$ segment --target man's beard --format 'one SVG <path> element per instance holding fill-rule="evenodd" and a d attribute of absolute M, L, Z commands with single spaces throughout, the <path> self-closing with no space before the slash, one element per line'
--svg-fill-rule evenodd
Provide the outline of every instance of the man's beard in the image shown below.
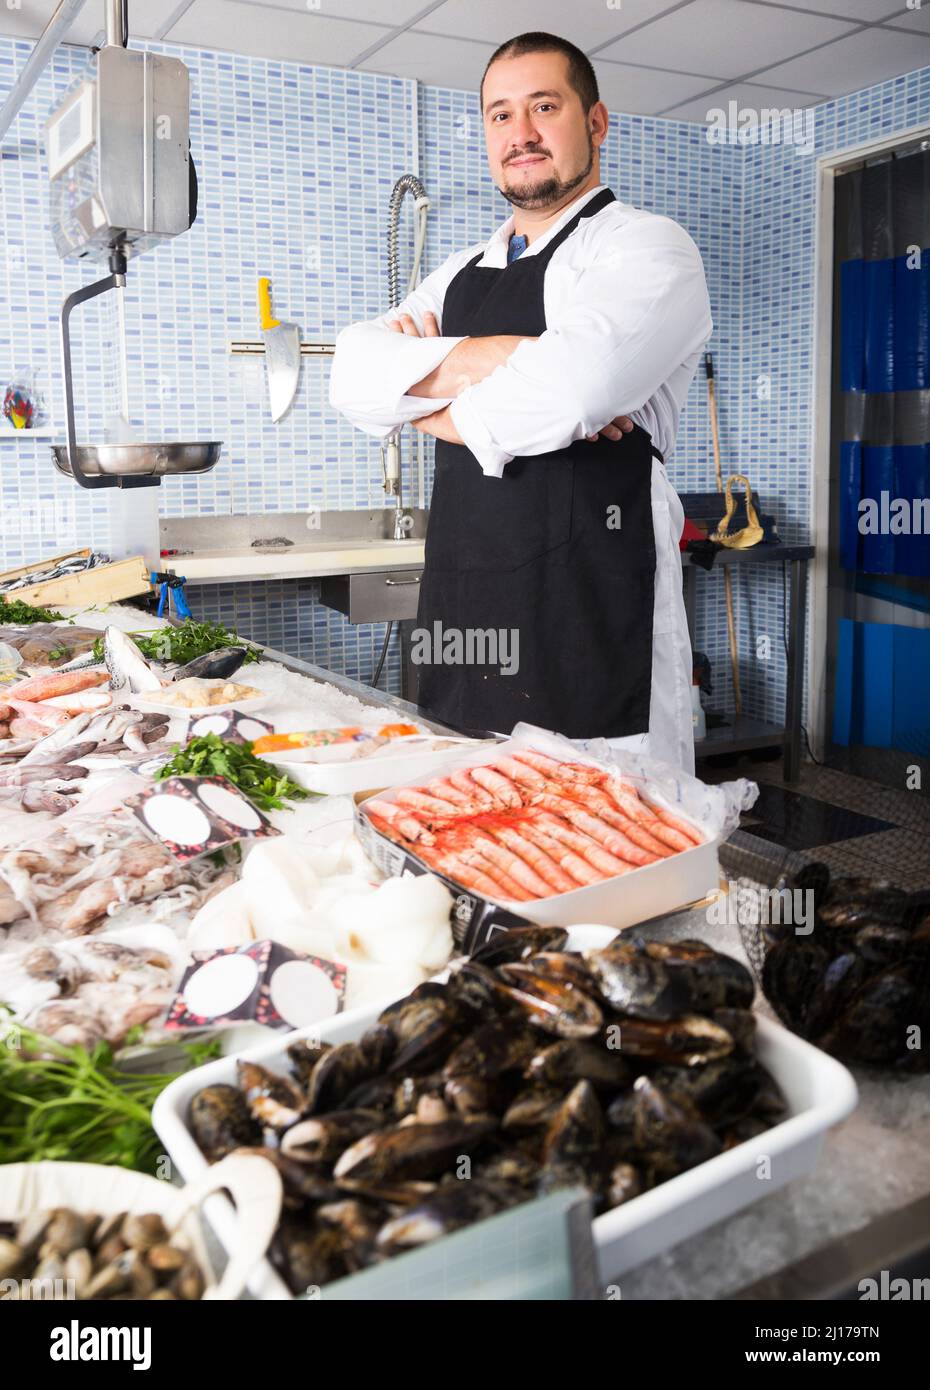
<path fill-rule="evenodd" d="M 593 141 L 588 131 L 588 158 L 586 166 L 576 175 L 569 179 L 563 180 L 554 175 L 540 183 L 524 190 L 515 189 L 506 182 L 507 164 L 504 167 L 505 180 L 498 190 L 510 204 L 523 210 L 543 208 L 562 201 L 589 176 L 593 167 L 594 151 Z M 533 154 L 534 150 L 527 150 L 523 154 Z"/>

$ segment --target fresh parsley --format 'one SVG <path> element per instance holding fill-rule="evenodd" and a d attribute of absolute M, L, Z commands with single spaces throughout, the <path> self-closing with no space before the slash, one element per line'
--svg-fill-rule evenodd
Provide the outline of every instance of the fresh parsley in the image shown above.
<path fill-rule="evenodd" d="M 298 785 L 268 762 L 254 756 L 251 743 L 238 744 L 223 739 L 218 735 L 210 733 L 190 740 L 185 747 L 175 746 L 172 758 L 156 772 L 156 780 L 163 780 L 172 776 L 221 776 L 233 783 L 261 810 L 283 809 L 287 800 L 301 800 L 317 795 Z"/>

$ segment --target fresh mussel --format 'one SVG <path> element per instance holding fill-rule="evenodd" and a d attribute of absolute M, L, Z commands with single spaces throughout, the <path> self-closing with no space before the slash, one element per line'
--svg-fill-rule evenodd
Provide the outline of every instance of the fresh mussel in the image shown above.
<path fill-rule="evenodd" d="M 357 1043 L 347 1042 L 326 1050 L 313 1067 L 307 1087 L 307 1098 L 303 1113 L 309 1116 L 339 1106 L 354 1088 L 371 1077 L 376 1069 Z"/>
<path fill-rule="evenodd" d="M 478 1078 L 491 1081 L 511 1071 L 522 1072 L 537 1049 L 539 1041 L 528 1030 L 518 1029 L 500 1019 L 494 1019 L 480 1026 L 462 1040 L 448 1058 L 443 1069 L 443 1076 L 448 1080 Z"/>
<path fill-rule="evenodd" d="M 259 1124 L 279 1133 L 297 1123 L 301 1116 L 305 1102 L 304 1096 L 294 1083 L 286 1077 L 274 1073 L 256 1063 L 240 1060 L 237 1064 L 237 1077 L 240 1088 L 253 1117 Z"/>
<path fill-rule="evenodd" d="M 534 1082 L 555 1086 L 570 1086 L 580 1080 L 587 1080 L 597 1089 L 618 1089 L 630 1080 L 629 1068 L 618 1049 L 610 1048 L 605 1041 L 574 1039 L 563 1039 L 551 1044 L 540 1051 L 531 1059 L 526 1069 L 528 1078 Z"/>
<path fill-rule="evenodd" d="M 721 1151 L 722 1145 L 712 1128 L 701 1117 L 697 1107 L 680 1096 L 674 1097 L 643 1075 L 634 1084 L 636 1102 L 634 1135 L 637 1148 L 646 1164 L 655 1172 L 671 1176 L 707 1160 Z"/>
<path fill-rule="evenodd" d="M 192 1098 L 189 1113 L 189 1122 L 194 1138 L 208 1159 L 215 1162 L 239 1146 L 253 1146 L 261 1143 L 261 1129 L 253 1117 L 241 1091 L 236 1086 L 217 1084 L 204 1088 Z"/>
<path fill-rule="evenodd" d="M 341 1110 L 300 1121 L 287 1130 L 281 1142 L 281 1153 L 302 1163 L 321 1164 L 333 1162 L 359 1138 L 377 1128 L 383 1123 L 383 1118 L 377 1111 L 363 1110 Z"/>
<path fill-rule="evenodd" d="M 346 1187 L 437 1177 L 449 1169 L 449 1165 L 479 1146 L 496 1127 L 494 1120 L 463 1121 L 455 1119 L 436 1124 L 405 1123 L 367 1135 L 346 1150 L 335 1165 L 334 1176 L 339 1184 Z"/>
<path fill-rule="evenodd" d="M 539 974 L 524 963 L 511 963 L 500 968 L 500 972 L 507 980 L 507 994 L 520 1014 L 532 1025 L 548 1033 L 567 1038 L 591 1037 L 598 1032 L 603 1022 L 602 1010 L 592 998 L 574 985 L 562 979 Z"/>
<path fill-rule="evenodd" d="M 807 1037 L 807 1016 L 829 960 L 828 952 L 813 939 L 793 936 L 780 941 L 770 948 L 765 957 L 762 969 L 762 984 L 766 997 L 781 1020 L 802 1036 Z"/>
<path fill-rule="evenodd" d="M 543 1157 L 546 1164 L 557 1165 L 576 1162 L 596 1154 L 602 1143 L 605 1127 L 603 1111 L 592 1086 L 586 1081 L 579 1081 L 571 1090 L 556 1112 L 546 1133 L 543 1145 Z"/>
<path fill-rule="evenodd" d="M 710 1019 L 696 1014 L 685 1014 L 678 1018 L 663 1022 L 628 1017 L 616 1026 L 618 1047 L 622 1054 L 658 1062 L 673 1062 L 685 1065 L 700 1065 L 729 1054 L 734 1048 L 733 1038 L 728 1032 Z"/>
<path fill-rule="evenodd" d="M 684 1012 L 687 1006 L 687 998 L 662 961 L 649 955 L 640 943 L 629 941 L 617 941 L 604 949 L 584 952 L 584 960 L 603 998 L 619 1013 L 646 1019 L 669 1020 Z"/>
<path fill-rule="evenodd" d="M 544 951 L 560 952 L 568 940 L 568 931 L 563 927 L 533 927 L 499 930 L 485 943 L 472 953 L 471 959 L 489 968 L 521 960 Z"/>
<path fill-rule="evenodd" d="M 498 1185 L 474 1178 L 444 1184 L 419 1204 L 390 1219 L 380 1230 L 377 1237 L 377 1248 L 385 1256 L 416 1248 L 497 1213 L 506 1205 Z"/>
<path fill-rule="evenodd" d="M 698 940 L 684 940 L 676 942 L 649 942 L 645 948 L 647 955 L 654 960 L 661 961 L 683 996 L 683 1011 L 708 1012 L 721 1008 L 747 1009 L 751 1006 L 755 991 L 752 975 L 742 963 Z"/>

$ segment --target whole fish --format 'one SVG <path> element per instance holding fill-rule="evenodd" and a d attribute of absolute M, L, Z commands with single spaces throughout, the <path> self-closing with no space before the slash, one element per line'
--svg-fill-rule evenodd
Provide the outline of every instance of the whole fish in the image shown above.
<path fill-rule="evenodd" d="M 48 731 L 55 729 L 69 722 L 70 715 L 63 709 L 56 707 L 51 707 L 31 701 L 26 701 L 10 696 L 10 703 L 20 718 L 24 718 Z"/>
<path fill-rule="evenodd" d="M 75 715 L 64 725 L 39 739 L 31 749 L 20 759 L 20 765 L 33 764 L 43 764 L 52 761 L 66 760 L 70 753 L 62 760 L 58 755 L 77 742 L 78 736 L 85 731 L 93 718 L 89 713 Z"/>
<path fill-rule="evenodd" d="M 7 695 L 7 703 L 14 699 L 36 703 L 52 697 L 67 695 L 102 684 L 108 679 L 108 671 L 99 667 L 91 669 L 64 673 L 56 672 L 24 680 L 11 687 Z"/>
<path fill-rule="evenodd" d="M 96 712 L 112 705 L 112 696 L 105 691 L 97 689 L 89 689 L 68 695 L 53 697 L 42 702 L 42 709 L 52 708 L 72 714 L 88 711 Z"/>
<path fill-rule="evenodd" d="M 127 634 L 117 627 L 111 626 L 106 628 L 104 635 L 104 654 L 111 690 L 122 690 L 132 693 L 155 692 L 161 690 L 161 682 L 149 665 L 138 646 Z M 85 673 L 74 672 L 75 677 Z"/>
<path fill-rule="evenodd" d="M 31 785 L 22 789 L 21 807 L 25 812 L 38 812 L 43 811 L 58 816 L 71 809 L 73 803 L 70 797 L 61 792 L 42 785 Z"/>
<path fill-rule="evenodd" d="M 249 649 L 243 646 L 230 646 L 200 655 L 174 671 L 171 676 L 172 682 L 190 677 L 205 678 L 227 678 L 240 668 L 249 653 Z"/>

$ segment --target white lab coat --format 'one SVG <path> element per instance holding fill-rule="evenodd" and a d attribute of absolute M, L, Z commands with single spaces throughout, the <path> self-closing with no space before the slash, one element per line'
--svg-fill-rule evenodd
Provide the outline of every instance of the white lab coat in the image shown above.
<path fill-rule="evenodd" d="M 459 337 L 414 338 L 391 332 L 387 325 L 401 313 L 409 313 L 422 333 L 424 311 L 434 312 L 441 330 L 444 295 L 455 274 L 479 254 L 483 265 L 504 267 L 514 218 L 508 218 L 488 241 L 452 255 L 396 308 L 377 318 L 349 326 L 338 335 L 330 382 L 330 403 L 365 432 L 383 439 L 401 425 L 448 404 L 458 432 L 487 475 L 500 477 L 509 459 L 559 449 L 596 431 L 618 414 L 628 414 L 648 432 L 667 460 L 674 444 L 681 409 L 713 326 L 700 252 L 688 234 L 673 221 L 616 201 L 587 219 L 555 250 L 545 274 L 546 332 L 535 341 L 522 343 L 504 365 L 451 400 L 408 395 L 409 387 L 433 370 L 459 341 Z M 652 503 L 657 553 L 650 722 L 643 734 L 612 742 L 637 747 L 692 773 L 694 767 L 690 685 L 692 658 L 681 586 L 680 538 L 684 511 L 663 467 L 653 460 Z M 537 253 L 604 184 L 570 203 L 556 223 L 523 251 L 523 257 Z"/>

